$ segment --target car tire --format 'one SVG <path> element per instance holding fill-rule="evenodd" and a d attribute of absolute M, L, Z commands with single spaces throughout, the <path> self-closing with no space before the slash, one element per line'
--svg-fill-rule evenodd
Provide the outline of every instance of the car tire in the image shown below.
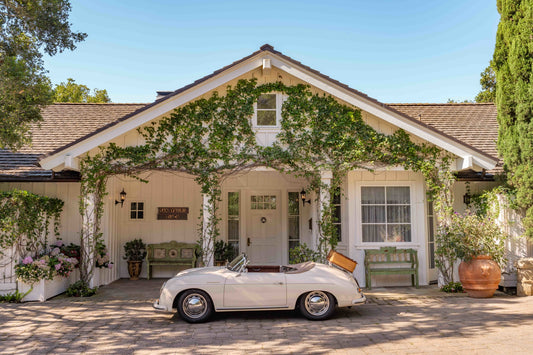
<path fill-rule="evenodd" d="M 301 297 L 299 305 L 300 311 L 304 317 L 310 320 L 323 320 L 327 319 L 331 317 L 335 310 L 335 301 L 334 297 L 330 294 L 326 292 L 322 291 L 311 291 Z"/>
<path fill-rule="evenodd" d="M 177 307 L 177 310 L 180 317 L 187 322 L 192 323 L 201 323 L 207 321 L 211 316 L 214 310 L 211 299 L 206 292 L 199 290 L 187 290 L 179 296 Z"/>

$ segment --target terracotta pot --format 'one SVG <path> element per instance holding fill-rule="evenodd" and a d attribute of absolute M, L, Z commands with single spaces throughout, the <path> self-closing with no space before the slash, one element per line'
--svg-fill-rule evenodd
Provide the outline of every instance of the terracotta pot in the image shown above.
<path fill-rule="evenodd" d="M 142 269 L 142 261 L 127 261 L 128 263 L 128 271 L 130 276 L 130 280 L 138 280 Z"/>
<path fill-rule="evenodd" d="M 492 297 L 500 282 L 501 278 L 501 270 L 497 263 L 488 256 L 484 255 L 475 257 L 469 262 L 462 262 L 459 266 L 459 277 L 464 289 L 468 294 L 469 297 L 478 298 L 485 298 Z"/>

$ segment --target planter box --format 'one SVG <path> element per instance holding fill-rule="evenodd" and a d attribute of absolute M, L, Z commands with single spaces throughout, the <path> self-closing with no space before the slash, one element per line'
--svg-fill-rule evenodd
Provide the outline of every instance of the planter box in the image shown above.
<path fill-rule="evenodd" d="M 24 302 L 29 301 L 36 301 L 43 302 L 48 299 L 64 292 L 65 292 L 69 285 L 69 279 L 64 277 L 57 276 L 52 280 L 42 280 L 33 284 L 33 290 L 21 300 Z M 20 293 L 25 293 L 29 291 L 32 285 L 18 281 L 18 288 Z"/>

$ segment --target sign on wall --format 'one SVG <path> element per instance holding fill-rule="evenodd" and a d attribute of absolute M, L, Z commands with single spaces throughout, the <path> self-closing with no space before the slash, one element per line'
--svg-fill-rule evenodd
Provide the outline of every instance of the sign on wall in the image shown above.
<path fill-rule="evenodd" d="M 188 218 L 189 208 L 187 207 L 158 207 L 157 219 L 160 220 L 187 220 Z"/>

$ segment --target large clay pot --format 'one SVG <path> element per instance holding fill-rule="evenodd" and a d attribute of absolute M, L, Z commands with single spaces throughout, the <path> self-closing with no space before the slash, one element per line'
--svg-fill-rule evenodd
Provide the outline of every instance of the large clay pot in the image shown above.
<path fill-rule="evenodd" d="M 128 271 L 130 276 L 130 280 L 138 280 L 142 269 L 142 261 L 127 261 L 128 263 Z"/>
<path fill-rule="evenodd" d="M 475 257 L 470 262 L 462 262 L 459 266 L 459 277 L 464 289 L 468 294 L 469 297 L 480 298 L 485 298 L 492 297 L 500 282 L 501 278 L 501 270 L 497 263 L 488 256 L 484 255 Z"/>

